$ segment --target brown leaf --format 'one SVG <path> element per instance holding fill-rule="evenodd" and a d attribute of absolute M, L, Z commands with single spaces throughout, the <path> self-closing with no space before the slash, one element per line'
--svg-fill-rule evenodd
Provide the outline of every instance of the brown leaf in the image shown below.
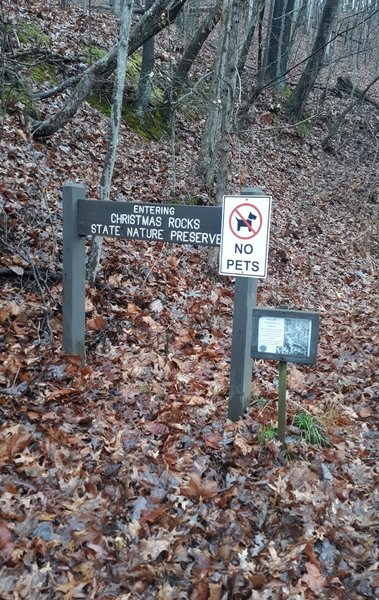
<path fill-rule="evenodd" d="M 159 421 L 153 421 L 145 425 L 144 429 L 152 434 L 152 435 L 157 436 L 164 436 L 168 435 L 169 431 L 169 430 L 168 426 L 164 423 Z"/>
<path fill-rule="evenodd" d="M 200 476 L 196 473 L 193 473 L 186 484 L 180 488 L 181 494 L 190 498 L 199 499 L 209 500 L 217 496 L 218 491 L 217 484 L 214 480 L 202 480 Z"/>
<path fill-rule="evenodd" d="M 305 376 L 302 371 L 293 366 L 289 368 L 287 376 L 287 388 L 292 391 L 301 392 L 304 388 Z"/>
<path fill-rule="evenodd" d="M 304 581 L 312 591 L 317 595 L 321 593 L 326 584 L 326 579 L 321 573 L 317 566 L 310 562 L 308 562 L 304 565 L 308 573 L 302 577 L 302 581 Z"/>
<path fill-rule="evenodd" d="M 89 330 L 98 331 L 102 331 L 106 325 L 107 323 L 106 319 L 100 316 L 95 317 L 86 321 L 86 326 L 87 326 Z"/>
<path fill-rule="evenodd" d="M 0 521 L 0 556 L 6 561 L 10 559 L 13 551 L 14 547 L 11 534 L 8 529 L 4 521 Z"/>
<path fill-rule="evenodd" d="M 208 433 L 204 435 L 204 437 L 205 445 L 210 448 L 217 450 L 220 450 L 220 441 L 221 443 L 223 437 L 221 433 L 217 432 L 213 432 L 215 433 Z"/>

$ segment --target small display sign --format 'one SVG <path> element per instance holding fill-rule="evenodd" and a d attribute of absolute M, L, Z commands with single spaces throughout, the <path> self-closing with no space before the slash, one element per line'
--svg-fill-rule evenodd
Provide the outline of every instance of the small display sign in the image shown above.
<path fill-rule="evenodd" d="M 317 359 L 317 350 L 319 323 L 319 313 L 281 309 L 264 308 L 260 309 L 253 309 L 252 338 L 252 349 L 251 354 L 252 358 L 260 358 L 299 363 L 315 364 Z"/>

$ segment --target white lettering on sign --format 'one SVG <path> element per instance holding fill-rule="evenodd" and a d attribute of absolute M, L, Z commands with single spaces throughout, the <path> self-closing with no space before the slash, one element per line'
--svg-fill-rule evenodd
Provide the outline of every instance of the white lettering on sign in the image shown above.
<path fill-rule="evenodd" d="M 220 274 L 262 278 L 266 277 L 267 271 L 268 245 L 271 205 L 271 196 L 255 196 L 224 196 L 222 227 L 222 237 L 220 251 Z"/>
<path fill-rule="evenodd" d="M 165 232 L 161 229 L 149 229 L 142 227 L 138 228 L 136 227 L 126 227 L 126 236 L 131 238 L 149 240 L 164 240 L 163 233 Z"/>
<path fill-rule="evenodd" d="M 221 234 L 213 234 L 205 232 L 185 231 L 175 230 L 170 231 L 170 241 L 175 242 L 187 243 L 192 244 L 219 245 L 221 242 Z"/>
<path fill-rule="evenodd" d="M 138 214 L 129 214 L 121 213 L 123 214 L 112 213 L 110 218 L 112 223 L 116 223 L 122 225 L 142 226 L 155 227 L 161 227 L 162 223 L 162 216 L 146 216 Z"/>
<path fill-rule="evenodd" d="M 196 207 L 191 211 L 193 207 L 133 204 L 124 207 L 116 206 L 112 207 L 107 215 L 99 210 L 99 215 L 104 214 L 105 223 L 92 223 L 88 225 L 90 235 L 114 236 L 140 240 L 158 240 L 186 244 L 216 246 L 221 244 L 221 233 L 218 229 L 219 213 L 214 213 L 215 221 L 211 212 L 204 212 L 204 219 L 201 211 Z M 100 220 L 102 216 L 93 216 L 94 220 Z"/>
<path fill-rule="evenodd" d="M 159 215 L 175 215 L 175 207 L 169 206 L 155 205 L 151 205 L 135 204 L 133 208 L 134 213 L 142 214 Z"/>
<path fill-rule="evenodd" d="M 120 236 L 120 226 L 118 225 L 113 225 L 95 224 L 91 224 L 91 234 L 104 236 L 105 235 Z"/>
<path fill-rule="evenodd" d="M 168 226 L 169 228 L 178 229 L 190 229 L 199 230 L 200 228 L 200 219 L 186 218 L 177 218 L 169 217 L 168 222 Z"/>

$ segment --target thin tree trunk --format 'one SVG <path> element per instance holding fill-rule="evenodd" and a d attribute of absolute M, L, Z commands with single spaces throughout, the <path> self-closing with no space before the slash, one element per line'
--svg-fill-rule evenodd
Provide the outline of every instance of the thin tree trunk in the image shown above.
<path fill-rule="evenodd" d="M 258 31 L 258 48 L 257 63 L 257 67 L 258 73 L 260 73 L 262 68 L 263 56 L 263 24 L 265 9 L 265 4 L 264 4 L 261 9 L 260 14 L 259 12 Z"/>
<path fill-rule="evenodd" d="M 120 29 L 117 62 L 117 70 L 116 83 L 114 87 L 113 99 L 109 127 L 109 138 L 108 149 L 102 174 L 100 185 L 100 200 L 109 200 L 111 184 L 116 156 L 116 152 L 119 139 L 119 133 L 121 117 L 128 50 L 129 34 L 134 0 L 124 0 L 120 21 Z M 91 249 L 88 262 L 88 278 L 91 283 L 94 283 L 98 269 L 101 254 L 102 244 L 102 236 L 95 236 L 92 241 Z"/>
<path fill-rule="evenodd" d="M 291 31 L 293 11 L 294 7 L 294 0 L 275 0 L 269 38 L 267 53 L 267 58 L 263 77 L 265 81 L 275 79 L 275 85 L 280 91 L 284 88 L 285 79 L 283 74 L 286 72 L 289 55 L 288 50 Z"/>
<path fill-rule="evenodd" d="M 250 15 L 248 15 L 248 20 L 245 38 L 240 52 L 237 69 L 240 75 L 241 74 L 245 66 L 248 55 L 254 35 L 257 18 L 261 11 L 264 7 L 265 0 L 258 0 L 253 3 L 253 8 Z"/>
<path fill-rule="evenodd" d="M 152 82 L 154 63 L 154 47 L 155 43 L 154 36 L 144 43 L 143 47 L 141 68 L 137 93 L 135 103 L 135 109 L 136 113 L 140 119 L 143 119 L 148 107 L 152 89 Z M 154 0 L 145 0 L 145 11 L 149 9 L 153 4 Z"/>
<path fill-rule="evenodd" d="M 238 47 L 237 43 L 241 4 L 241 0 L 224 0 L 220 25 L 222 29 L 219 36 L 219 44 L 211 91 L 211 103 L 207 116 L 202 139 L 198 164 L 198 170 L 203 179 L 208 190 L 212 189 L 217 169 L 221 167 L 218 177 L 217 189 L 219 192 L 226 177 L 226 165 L 229 148 L 233 106 L 237 74 Z"/>
<path fill-rule="evenodd" d="M 163 103 L 163 117 L 166 122 L 170 121 L 172 114 L 184 85 L 187 81 L 189 72 L 197 55 L 211 32 L 219 21 L 221 12 L 221 4 L 219 0 L 216 5 L 211 8 L 205 20 L 200 25 L 194 35 L 190 43 L 185 49 L 182 57 L 175 68 L 171 85 L 166 91 Z"/>
<path fill-rule="evenodd" d="M 312 50 L 311 55 L 296 87 L 287 105 L 289 110 L 295 119 L 299 119 L 303 114 L 309 95 L 313 88 L 323 64 L 323 60 L 330 35 L 335 15 L 337 14 L 341 0 L 326 0 L 317 34 Z"/>

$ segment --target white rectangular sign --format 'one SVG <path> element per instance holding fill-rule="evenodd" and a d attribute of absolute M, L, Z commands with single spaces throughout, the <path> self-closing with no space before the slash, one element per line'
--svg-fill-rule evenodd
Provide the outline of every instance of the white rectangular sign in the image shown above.
<path fill-rule="evenodd" d="M 224 196 L 223 202 L 222 231 L 220 251 L 220 264 L 219 273 L 223 275 L 265 278 L 267 274 L 267 268 L 269 233 L 271 206 L 271 196 Z"/>

